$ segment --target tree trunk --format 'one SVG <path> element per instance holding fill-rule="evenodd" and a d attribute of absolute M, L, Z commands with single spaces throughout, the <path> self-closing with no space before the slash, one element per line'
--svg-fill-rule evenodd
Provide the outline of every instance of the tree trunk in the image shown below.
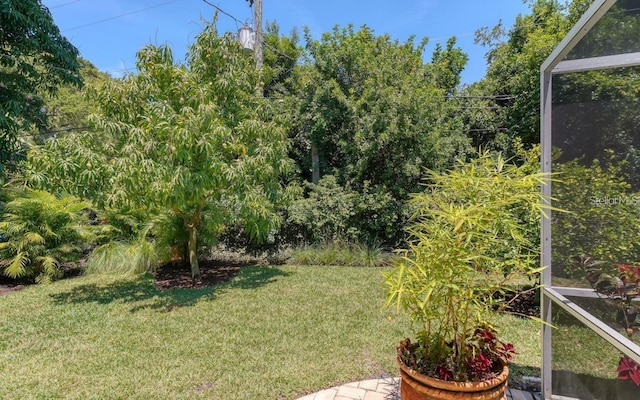
<path fill-rule="evenodd" d="M 312 170 L 312 183 L 316 184 L 318 183 L 320 178 L 319 163 L 319 156 L 318 147 L 316 143 L 312 140 L 311 143 L 311 148 Z"/>
<path fill-rule="evenodd" d="M 181 212 L 176 205 L 173 208 L 174 212 L 182 217 L 184 225 L 188 233 L 188 239 L 186 251 L 192 274 L 192 278 L 195 280 L 201 278 L 201 273 L 199 267 L 197 255 L 197 232 L 200 226 L 200 216 L 204 203 L 197 204 L 196 210 L 192 214 Z"/>
<path fill-rule="evenodd" d="M 191 268 L 192 276 L 193 280 L 201 278 L 201 273 L 199 267 L 197 255 L 197 227 L 195 223 L 192 222 L 187 224 L 187 228 L 189 233 L 188 246 L 188 251 L 189 261 Z"/>

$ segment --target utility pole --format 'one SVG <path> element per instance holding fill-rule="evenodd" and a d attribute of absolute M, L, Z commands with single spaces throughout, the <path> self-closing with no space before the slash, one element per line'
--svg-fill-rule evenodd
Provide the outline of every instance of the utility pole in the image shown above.
<path fill-rule="evenodd" d="M 254 10 L 255 34 L 255 39 L 254 50 L 256 62 L 256 66 L 259 71 L 262 69 L 263 63 L 263 46 L 262 23 L 262 0 L 254 0 Z"/>
<path fill-rule="evenodd" d="M 263 87 L 262 82 L 263 76 L 262 72 L 263 64 L 263 46 L 262 23 L 262 0 L 253 0 L 254 12 L 255 34 L 254 52 L 256 64 L 256 68 L 258 72 L 259 76 L 259 85 L 257 91 L 261 96 L 263 92 Z"/>

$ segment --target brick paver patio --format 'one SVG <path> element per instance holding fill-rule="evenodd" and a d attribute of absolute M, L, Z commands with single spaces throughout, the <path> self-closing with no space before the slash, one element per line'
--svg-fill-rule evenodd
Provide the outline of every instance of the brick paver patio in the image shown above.
<path fill-rule="evenodd" d="M 399 400 L 399 378 L 387 378 L 366 380 L 357 382 L 349 383 L 324 390 L 298 398 L 297 400 Z M 541 394 L 513 389 L 508 389 L 507 400 L 541 400 Z"/>

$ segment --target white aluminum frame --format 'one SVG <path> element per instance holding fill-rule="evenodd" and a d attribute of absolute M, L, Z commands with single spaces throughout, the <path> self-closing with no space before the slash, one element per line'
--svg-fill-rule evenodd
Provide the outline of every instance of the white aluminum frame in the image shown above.
<path fill-rule="evenodd" d="M 640 66 L 640 52 L 572 60 L 564 60 L 569 53 L 618 0 L 596 0 L 540 67 L 541 100 L 541 146 L 542 150 L 541 163 L 543 172 L 551 174 L 552 102 L 552 88 L 553 76 L 559 74 L 635 66 Z M 559 307 L 576 318 L 616 348 L 632 357 L 636 362 L 640 363 L 640 347 L 565 297 L 565 295 L 580 297 L 594 297 L 593 290 L 580 290 L 572 288 L 553 287 L 551 279 L 551 224 L 550 215 L 543 215 L 541 233 L 541 264 L 546 267 L 542 274 L 541 306 L 542 305 L 541 317 L 544 322 L 542 336 L 543 344 L 542 395 L 545 400 L 567 398 L 552 394 L 552 364 L 551 360 L 552 322 L 552 307 Z M 541 190 L 546 199 L 551 199 L 551 183 L 543 186 Z"/>

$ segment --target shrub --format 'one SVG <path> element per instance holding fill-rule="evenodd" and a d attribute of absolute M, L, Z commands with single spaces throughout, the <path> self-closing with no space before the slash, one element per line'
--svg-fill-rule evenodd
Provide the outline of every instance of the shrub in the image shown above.
<path fill-rule="evenodd" d="M 288 221 L 293 224 L 300 226 L 304 239 L 312 243 L 320 243 L 324 241 L 347 241 L 356 239 L 359 233 L 356 229 L 350 226 L 349 222 L 355 214 L 354 204 L 356 203 L 356 194 L 348 189 L 339 185 L 334 176 L 329 175 L 324 177 L 316 184 L 306 184 L 309 191 L 308 197 L 299 199 L 290 206 Z"/>
<path fill-rule="evenodd" d="M 381 247 L 373 245 L 366 245 L 343 242 L 327 242 L 327 243 L 316 245 L 309 245 L 298 247 L 292 250 L 288 260 L 288 263 L 302 265 L 334 265 L 364 267 L 378 267 L 392 264 L 393 254 L 385 251 Z"/>
<path fill-rule="evenodd" d="M 152 271 L 164 260 L 154 243 L 143 238 L 132 242 L 113 241 L 97 247 L 92 252 L 87 261 L 86 273 L 91 274 L 103 273 L 128 274 L 136 274 L 148 271 Z"/>
<path fill-rule="evenodd" d="M 14 189 L 7 194 L 9 198 L 0 223 L 0 231 L 4 232 L 0 244 L 0 266 L 3 274 L 9 277 L 33 279 L 37 282 L 48 282 L 61 276 L 63 263 L 75 263 L 88 242 L 92 241 L 94 237 L 83 211 L 89 209 L 90 204 L 72 196 L 59 198 L 47 192 L 25 188 L 21 190 Z"/>
<path fill-rule="evenodd" d="M 403 237 L 404 223 L 407 214 L 404 202 L 394 199 L 392 195 L 382 187 L 374 187 L 365 182 L 360 192 L 341 186 L 333 175 L 326 175 L 316 184 L 307 183 L 308 197 L 297 199 L 289 208 L 286 228 L 298 234 L 298 242 L 304 242 L 318 245 L 328 242 L 352 242 L 382 245 L 392 247 Z"/>

